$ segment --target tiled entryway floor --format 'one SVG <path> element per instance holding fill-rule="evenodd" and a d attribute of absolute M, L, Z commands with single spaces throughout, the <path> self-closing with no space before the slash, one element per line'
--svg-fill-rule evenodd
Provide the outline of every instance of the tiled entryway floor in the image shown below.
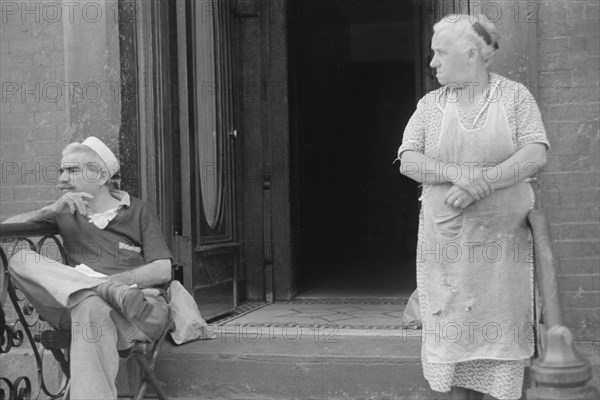
<path fill-rule="evenodd" d="M 302 286 L 303 291 L 292 301 L 278 301 L 270 304 L 250 303 L 239 308 L 233 315 L 215 322 L 213 326 L 221 333 L 250 331 L 255 330 L 261 333 L 278 331 L 292 334 L 297 331 L 309 335 L 315 332 L 330 334 L 391 336 L 402 335 L 402 318 L 407 302 L 415 287 L 414 279 L 408 273 L 414 265 L 388 262 L 361 263 L 357 261 L 346 263 L 347 269 L 322 269 L 322 273 L 308 284 Z"/>
<path fill-rule="evenodd" d="M 254 304 L 246 305 L 246 310 L 214 323 L 213 328 L 222 333 L 258 330 L 262 333 L 268 331 L 279 332 L 283 331 L 296 334 L 314 334 L 316 330 L 324 334 L 337 335 L 359 335 L 394 336 L 406 335 L 402 330 L 402 316 L 406 303 L 406 299 L 345 299 L 308 299 L 304 300 L 285 301 L 268 304 Z"/>

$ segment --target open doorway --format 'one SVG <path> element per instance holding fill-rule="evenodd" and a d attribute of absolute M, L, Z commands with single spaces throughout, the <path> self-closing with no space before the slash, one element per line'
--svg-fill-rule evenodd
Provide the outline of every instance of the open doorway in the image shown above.
<path fill-rule="evenodd" d="M 288 37 L 291 110 L 292 163 L 295 180 L 293 195 L 293 232 L 300 245 L 296 268 L 297 294 L 308 297 L 406 297 L 415 289 L 415 257 L 419 207 L 417 183 L 401 176 L 398 171 L 399 163 L 393 163 L 405 127 L 421 95 L 416 68 L 421 53 L 418 36 L 419 12 L 415 1 L 379 0 L 344 0 L 323 2 L 318 0 L 297 0 L 288 2 Z"/>

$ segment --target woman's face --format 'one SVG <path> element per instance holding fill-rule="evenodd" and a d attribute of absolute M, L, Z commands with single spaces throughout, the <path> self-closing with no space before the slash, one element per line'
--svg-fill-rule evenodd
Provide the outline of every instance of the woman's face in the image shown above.
<path fill-rule="evenodd" d="M 468 61 L 468 51 L 463 51 L 453 44 L 455 41 L 452 36 L 448 31 L 439 31 L 434 33 L 432 40 L 432 49 L 434 52 L 434 56 L 430 63 L 430 67 L 436 69 L 436 77 L 441 85 L 445 85 L 450 83 L 454 83 L 460 85 L 468 81 L 471 74 L 472 67 Z"/>

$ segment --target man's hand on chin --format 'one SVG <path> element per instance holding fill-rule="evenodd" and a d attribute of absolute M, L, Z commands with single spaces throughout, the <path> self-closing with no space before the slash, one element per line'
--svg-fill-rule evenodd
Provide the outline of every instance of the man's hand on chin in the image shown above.
<path fill-rule="evenodd" d="M 86 215 L 87 202 L 95 197 L 90 194 L 83 192 L 67 192 L 55 202 L 47 207 L 50 211 L 56 214 L 62 214 L 67 213 L 74 214 L 76 210 L 82 215 Z"/>

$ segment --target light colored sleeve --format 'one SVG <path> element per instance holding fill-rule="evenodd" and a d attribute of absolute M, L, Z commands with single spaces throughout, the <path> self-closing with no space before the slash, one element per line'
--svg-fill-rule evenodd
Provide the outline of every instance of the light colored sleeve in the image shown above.
<path fill-rule="evenodd" d="M 409 150 L 418 151 L 416 152 L 424 153 L 425 149 L 425 135 L 426 127 L 424 117 L 424 108 L 425 106 L 422 98 L 417 104 L 417 108 L 411 117 L 404 131 L 402 143 L 398 151 L 398 159 L 400 159 L 402 152 Z"/>
<path fill-rule="evenodd" d="M 517 147 L 519 149 L 528 144 L 535 143 L 544 143 L 549 150 L 550 146 L 543 123 L 540 111 L 534 97 L 528 89 L 523 85 L 519 84 L 519 93 L 515 110 Z"/>

